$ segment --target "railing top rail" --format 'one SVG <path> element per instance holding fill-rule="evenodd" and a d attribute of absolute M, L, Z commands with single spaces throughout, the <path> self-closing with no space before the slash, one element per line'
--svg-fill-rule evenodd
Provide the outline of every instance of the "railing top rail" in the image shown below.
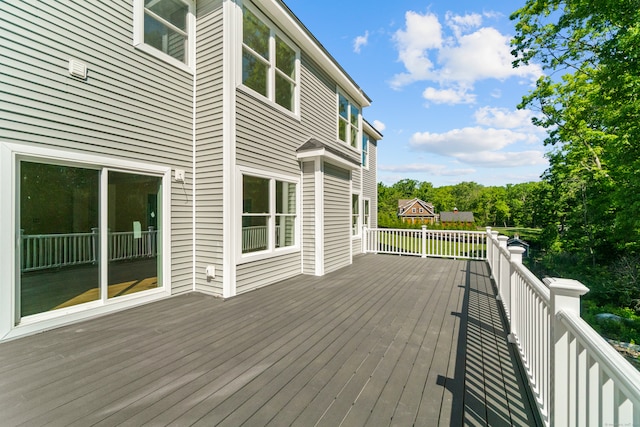
<path fill-rule="evenodd" d="M 527 282 L 531 287 L 539 296 L 543 298 L 547 305 L 550 304 L 550 291 L 548 287 L 539 279 L 526 267 L 520 264 L 514 264 L 513 266 L 517 271 Z"/>
<path fill-rule="evenodd" d="M 614 380 L 617 386 L 623 390 L 626 396 L 634 401 L 634 405 L 640 405 L 640 372 L 629 363 L 591 327 L 588 323 L 578 316 L 569 312 L 564 311 L 560 311 L 557 316 L 580 342 L 586 348 L 591 352 L 590 356 L 597 361 L 600 367 L 610 378 Z"/>
<path fill-rule="evenodd" d="M 466 234 L 481 235 L 485 236 L 487 233 L 484 231 L 460 230 L 442 230 L 428 229 L 428 227 L 425 231 L 435 233 L 457 233 Z M 411 232 L 422 232 L 422 229 L 411 229 L 413 228 L 405 229 L 401 229 L 379 228 L 372 228 L 368 231 L 375 231 L 402 232 L 406 231 Z"/>

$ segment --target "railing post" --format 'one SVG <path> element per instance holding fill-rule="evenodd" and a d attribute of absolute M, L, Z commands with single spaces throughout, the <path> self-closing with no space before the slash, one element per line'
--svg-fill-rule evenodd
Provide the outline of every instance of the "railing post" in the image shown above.
<path fill-rule="evenodd" d="M 501 300 L 505 292 L 505 288 L 509 286 L 508 282 L 510 277 L 510 262 L 506 255 L 503 253 L 502 249 L 507 249 L 507 245 L 508 237 L 501 234 L 498 238 L 498 246 L 496 249 L 498 262 L 497 263 L 497 273 L 495 279 L 497 283 L 498 287 L 498 300 Z"/>
<path fill-rule="evenodd" d="M 510 270 L 509 285 L 505 287 L 505 293 L 503 302 L 509 323 L 510 329 L 510 333 L 508 337 L 509 342 L 516 343 L 517 326 L 515 323 L 515 316 L 512 316 L 512 309 L 516 304 L 515 298 L 516 296 L 515 287 L 517 283 L 516 265 L 522 265 L 522 256 L 525 251 L 525 249 L 519 246 L 509 246 L 508 249 L 510 253 Z"/>
<path fill-rule="evenodd" d="M 427 254 L 426 247 L 427 249 L 427 235 L 426 231 L 427 229 L 426 225 L 422 225 L 421 230 L 421 256 L 422 258 L 426 258 Z"/>
<path fill-rule="evenodd" d="M 569 334 L 567 329 L 558 318 L 558 313 L 562 311 L 580 316 L 580 297 L 590 290 L 581 283 L 571 279 L 545 278 L 544 282 L 549 286 L 550 294 L 551 321 L 550 326 L 552 345 L 550 350 L 551 354 L 550 379 L 551 384 L 550 409 L 550 426 L 569 426 L 571 421 L 575 423 L 574 415 L 570 409 L 571 401 L 570 386 L 570 362 L 569 358 L 570 350 Z"/>
<path fill-rule="evenodd" d="M 364 254 L 368 253 L 367 248 L 368 250 L 367 246 L 368 230 L 366 225 L 363 225 L 362 230 L 362 242 L 361 240 L 362 247 L 361 252 Z"/>
<path fill-rule="evenodd" d="M 491 270 L 493 269 L 492 262 L 492 254 L 491 227 L 487 225 L 486 230 L 487 235 L 486 238 L 486 256 Z"/>
<path fill-rule="evenodd" d="M 491 276 L 495 281 L 496 271 L 499 267 L 498 263 L 499 257 L 499 250 L 496 244 L 497 242 L 497 238 L 499 234 L 497 231 L 491 231 L 490 239 L 491 241 L 492 250 L 491 269 Z"/>

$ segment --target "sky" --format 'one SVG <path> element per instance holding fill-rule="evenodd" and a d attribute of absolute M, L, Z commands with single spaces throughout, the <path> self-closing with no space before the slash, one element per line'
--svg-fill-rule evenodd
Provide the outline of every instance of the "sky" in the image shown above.
<path fill-rule="evenodd" d="M 510 40 L 515 34 L 515 22 L 508 18 L 525 0 L 446 1 L 398 0 L 361 1 L 327 0 L 284 0 L 287 5 L 372 100 L 372 105 L 364 109 L 364 117 L 385 136 L 378 144 L 378 181 L 390 185 L 402 179 L 430 182 L 436 187 L 472 181 L 485 186 L 500 186 L 540 180 L 540 176 L 548 167 L 543 143 L 545 132 L 531 124 L 532 111 L 516 109 L 519 103 L 542 73 L 541 67 L 535 64 L 513 69 Z"/>

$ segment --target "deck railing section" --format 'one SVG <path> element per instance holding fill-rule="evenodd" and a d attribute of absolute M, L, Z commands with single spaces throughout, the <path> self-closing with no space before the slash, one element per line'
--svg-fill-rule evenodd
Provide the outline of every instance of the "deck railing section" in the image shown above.
<path fill-rule="evenodd" d="M 516 345 L 526 371 L 544 423 L 553 426 L 569 426 L 640 425 L 640 373 L 634 368 L 580 317 L 580 297 L 589 291 L 585 286 L 574 280 L 549 278 L 542 281 L 521 264 L 523 249 L 518 247 L 507 247 L 505 238 L 487 228 L 487 258 L 509 325 L 509 340 Z"/>
<path fill-rule="evenodd" d="M 483 232 L 452 230 L 428 230 L 424 225 L 421 229 L 363 229 L 363 253 L 376 253 L 419 256 L 424 257 L 438 257 L 486 260 L 486 246 L 487 235 Z"/>
<path fill-rule="evenodd" d="M 21 271 L 25 272 L 78 265 L 96 263 L 98 259 L 99 249 L 99 235 L 98 228 L 89 233 L 44 234 L 34 235 L 21 234 Z M 134 232 L 117 232 L 109 233 L 109 261 L 131 259 L 157 256 L 157 230 L 150 226 L 149 229 L 138 233 Z"/>

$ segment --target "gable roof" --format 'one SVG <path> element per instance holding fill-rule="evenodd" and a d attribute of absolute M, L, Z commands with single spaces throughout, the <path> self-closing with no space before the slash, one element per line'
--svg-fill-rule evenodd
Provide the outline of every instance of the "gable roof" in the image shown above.
<path fill-rule="evenodd" d="M 473 212 L 453 211 L 446 212 L 440 212 L 440 222 L 474 222 Z"/>
<path fill-rule="evenodd" d="M 424 213 L 429 213 L 435 216 L 434 207 L 431 203 L 425 202 L 423 200 L 416 198 L 411 199 L 398 199 L 398 215 L 402 215 L 405 213 L 410 213 L 406 211 L 413 206 L 417 204 L 427 211 Z"/>

